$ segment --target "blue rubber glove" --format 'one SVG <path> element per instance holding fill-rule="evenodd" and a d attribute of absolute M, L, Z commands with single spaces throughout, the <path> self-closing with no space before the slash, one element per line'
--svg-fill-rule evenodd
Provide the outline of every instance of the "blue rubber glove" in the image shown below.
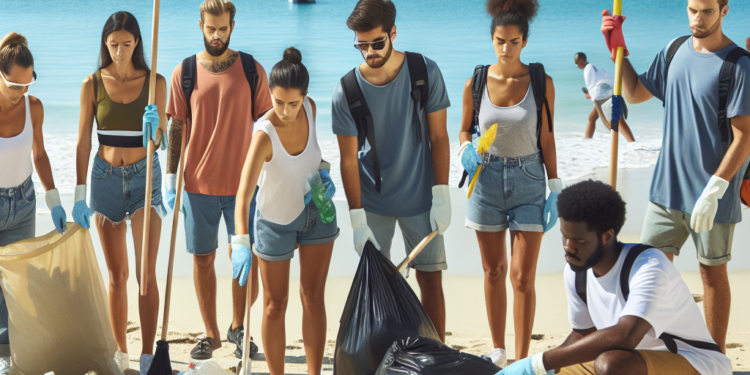
<path fill-rule="evenodd" d="M 558 219 L 558 215 L 557 204 L 558 196 L 562 190 L 562 181 L 559 179 L 550 179 L 548 182 L 550 190 L 550 193 L 547 199 L 544 211 L 545 233 L 552 229 L 555 225 Z"/>
<path fill-rule="evenodd" d="M 478 165 L 481 164 L 481 159 L 478 154 L 472 143 L 466 141 L 462 146 L 459 152 L 460 157 L 462 165 L 468 174 L 469 180 L 472 180 L 474 175 L 478 169 Z"/>
<path fill-rule="evenodd" d="M 52 189 L 47 191 L 45 195 L 46 206 L 50 209 L 53 222 L 58 232 L 62 233 L 65 228 L 66 220 L 66 215 L 65 211 L 61 205 L 58 189 Z"/>
<path fill-rule="evenodd" d="M 148 142 L 151 138 L 155 143 L 159 144 L 162 150 L 166 149 L 166 136 L 163 132 L 161 142 L 157 135 L 157 131 L 159 126 L 160 120 L 156 104 L 150 104 L 145 108 L 145 112 L 143 116 L 143 146 L 148 148 Z"/>
<path fill-rule="evenodd" d="M 90 218 L 93 214 L 86 202 L 86 185 L 77 185 L 75 189 L 74 199 L 73 218 L 75 222 L 85 229 L 90 229 Z"/>
<path fill-rule="evenodd" d="M 166 199 L 168 207 L 172 210 L 174 210 L 174 208 L 176 197 L 176 174 L 166 174 L 165 185 L 164 198 Z"/>
<path fill-rule="evenodd" d="M 239 286 L 246 286 L 248 275 L 251 269 L 252 263 L 252 253 L 250 249 L 251 246 L 250 241 L 250 237 L 249 233 L 244 235 L 234 235 L 231 242 L 232 248 L 231 260 L 233 265 L 233 279 L 239 279 Z"/>
<path fill-rule="evenodd" d="M 544 369 L 542 358 L 543 353 L 538 353 L 531 357 L 529 357 L 516 361 L 495 375 L 554 375 L 554 370 L 550 370 L 548 371 Z"/>

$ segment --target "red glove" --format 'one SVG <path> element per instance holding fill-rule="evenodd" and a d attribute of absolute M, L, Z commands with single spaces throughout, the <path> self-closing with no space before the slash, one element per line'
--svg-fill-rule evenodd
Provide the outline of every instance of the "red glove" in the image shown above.
<path fill-rule="evenodd" d="M 607 46 L 611 53 L 612 60 L 615 61 L 618 47 L 623 47 L 625 51 L 623 56 L 628 56 L 629 52 L 626 46 L 622 29 L 622 25 L 627 17 L 623 16 L 613 16 L 609 15 L 607 10 L 602 10 L 602 24 L 601 29 L 604 36 Z"/>

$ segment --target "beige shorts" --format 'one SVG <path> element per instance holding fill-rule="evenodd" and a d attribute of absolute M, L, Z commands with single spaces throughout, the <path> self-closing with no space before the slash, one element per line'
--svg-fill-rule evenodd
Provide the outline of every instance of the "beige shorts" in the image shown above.
<path fill-rule="evenodd" d="M 680 250 L 690 236 L 693 240 L 697 251 L 697 258 L 701 264 L 709 266 L 716 266 L 724 264 L 731 260 L 731 251 L 735 224 L 728 224 L 714 223 L 713 229 L 707 232 L 696 233 L 690 227 L 690 215 L 682 211 L 667 208 L 656 203 L 650 202 L 647 210 L 640 241 L 645 244 L 651 245 L 667 253 L 680 255 Z"/>
<path fill-rule="evenodd" d="M 659 351 L 639 350 L 638 353 L 642 356 L 646 363 L 647 367 L 647 374 L 652 375 L 700 375 L 698 371 L 681 355 L 672 353 L 667 351 Z M 595 374 L 594 361 L 586 363 L 570 366 L 561 369 L 558 375 L 590 375 Z"/>

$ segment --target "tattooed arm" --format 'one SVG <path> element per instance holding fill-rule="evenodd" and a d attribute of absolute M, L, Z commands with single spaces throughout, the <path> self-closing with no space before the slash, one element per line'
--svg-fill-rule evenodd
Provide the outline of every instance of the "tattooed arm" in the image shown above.
<path fill-rule="evenodd" d="M 184 121 L 172 118 L 172 120 L 169 132 L 168 152 L 167 159 L 167 174 L 176 174 L 178 167 L 181 155 L 182 141 L 182 137 L 184 125 Z"/>

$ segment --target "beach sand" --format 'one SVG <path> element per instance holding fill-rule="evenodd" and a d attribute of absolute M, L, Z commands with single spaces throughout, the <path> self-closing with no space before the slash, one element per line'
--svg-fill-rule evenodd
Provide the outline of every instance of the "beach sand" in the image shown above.
<path fill-rule="evenodd" d="M 465 193 L 455 188 L 452 192 L 453 222 L 446 235 L 449 268 L 444 277 L 445 296 L 447 307 L 447 343 L 458 349 L 475 354 L 484 354 L 493 349 L 486 314 L 480 258 L 474 232 L 464 227 L 466 207 Z M 564 265 L 558 229 L 554 229 L 544 236 L 536 282 L 537 306 L 530 355 L 561 344 L 570 332 L 561 272 Z M 178 246 L 169 328 L 170 354 L 174 369 L 184 371 L 190 361 L 189 352 L 204 329 L 193 286 L 191 258 Z M 749 256 L 744 251 L 750 237 L 744 222 L 735 233 L 735 257 L 730 264 L 730 281 L 733 288 L 732 307 L 728 338 L 728 355 L 736 371 L 750 371 L 750 320 L 747 313 L 750 309 L 750 291 L 743 286 L 750 285 L 750 270 L 742 266 Z M 326 291 L 327 323 L 328 331 L 324 370 L 331 370 L 338 325 L 357 264 L 357 255 L 351 248 L 351 230 L 348 224 L 345 202 L 337 201 L 341 234 L 336 244 Z M 652 169 L 621 170 L 618 188 L 628 203 L 628 221 L 619 237 L 624 242 L 637 242 L 643 221 Z M 298 261 L 293 259 L 286 327 L 287 336 L 286 373 L 306 373 L 301 326 L 301 306 L 299 298 Z M 231 265 L 228 259 L 217 256 L 218 292 L 218 324 L 222 331 L 231 324 Z M 137 285 L 132 277 L 129 283 L 129 319 L 131 323 L 128 337 L 132 368 L 137 368 L 141 348 L 137 304 Z M 676 264 L 693 294 L 702 297 L 703 289 L 692 245 L 689 240 Z M 262 306 L 257 302 L 252 311 L 250 332 L 261 349 L 254 358 L 253 369 L 255 373 L 267 373 L 260 334 Z M 234 357 L 235 345 L 224 342 L 213 356 L 225 368 L 236 366 L 239 360 Z M 506 342 L 509 358 L 514 358 L 513 310 L 508 309 Z M 397 230 L 392 253 L 396 263 L 403 258 L 403 246 Z M 163 241 L 159 257 L 160 273 L 165 273 L 169 239 Z M 160 275 L 159 288 L 163 298 L 165 280 Z M 415 279 L 412 275 L 408 280 L 419 296 Z M 598 171 L 594 178 L 606 179 L 606 171 Z M 512 294 L 508 280 L 508 305 L 512 306 Z M 163 237 L 168 237 L 169 224 L 164 224 Z"/>

